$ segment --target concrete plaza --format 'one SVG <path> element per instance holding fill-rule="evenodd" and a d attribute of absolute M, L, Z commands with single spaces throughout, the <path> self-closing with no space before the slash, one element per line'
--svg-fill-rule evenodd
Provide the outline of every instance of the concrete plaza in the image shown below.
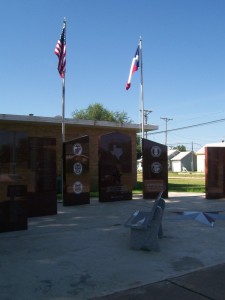
<path fill-rule="evenodd" d="M 144 200 L 138 196 L 133 196 L 133 200 L 107 203 L 99 203 L 97 199 L 91 199 L 90 205 L 63 207 L 62 203 L 58 203 L 58 214 L 53 216 L 30 218 L 28 222 L 28 230 L 0 233 L 0 299 L 8 300 L 53 299 L 51 300 L 72 299 L 148 299 L 225 299 L 225 287 L 223 283 L 225 279 L 225 220 L 217 220 L 213 228 L 193 220 L 179 220 L 173 211 L 219 211 L 225 215 L 225 199 L 207 200 L 204 194 L 184 193 L 169 193 L 163 219 L 164 238 L 160 239 L 160 252 L 136 251 L 129 248 L 130 229 L 124 227 L 124 223 L 135 210 L 150 210 L 153 204 L 153 200 Z"/>

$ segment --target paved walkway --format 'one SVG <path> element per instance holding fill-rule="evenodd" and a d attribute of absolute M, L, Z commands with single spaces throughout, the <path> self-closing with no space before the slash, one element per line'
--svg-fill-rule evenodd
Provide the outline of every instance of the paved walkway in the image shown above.
<path fill-rule="evenodd" d="M 150 210 L 153 204 L 152 200 L 135 199 L 131 201 L 126 201 L 107 203 L 100 203 L 93 198 L 90 205 L 68 207 L 58 206 L 58 214 L 54 216 L 41 217 L 29 219 L 28 230 L 4 233 L 0 233 L 0 300 L 9 300 L 52 299 L 56 300 L 83 299 L 136 299 L 180 299 L 184 300 L 189 299 L 225 299 L 225 233 L 225 220 L 217 220 L 213 228 L 192 220 L 184 221 L 178 220 L 173 212 L 178 210 L 219 211 L 225 211 L 225 199 L 215 200 L 206 200 L 204 194 L 178 193 L 170 193 L 166 203 L 163 224 L 165 237 L 160 242 L 161 252 L 136 251 L 130 250 L 129 245 L 130 230 L 122 225 L 135 210 Z"/>
<path fill-rule="evenodd" d="M 110 295 L 94 299 L 96 300 L 150 300 L 181 300 L 204 300 L 208 299 L 219 300 L 225 300 L 225 286 L 224 282 L 225 278 L 225 264 L 221 264 L 213 267 L 204 268 L 198 271 L 192 272 L 185 275 L 173 278 L 169 278 L 165 280 L 132 289 L 127 290 L 115 293 Z"/>

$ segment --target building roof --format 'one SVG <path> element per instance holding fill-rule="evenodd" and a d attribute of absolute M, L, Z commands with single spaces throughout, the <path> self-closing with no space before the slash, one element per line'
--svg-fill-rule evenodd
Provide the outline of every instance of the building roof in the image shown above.
<path fill-rule="evenodd" d="M 181 152 L 170 160 L 174 161 L 178 161 L 179 159 L 179 161 L 183 159 L 185 157 L 191 153 L 191 151 L 185 151 Z"/>
<path fill-rule="evenodd" d="M 205 145 L 196 152 L 197 155 L 205 154 L 205 148 L 208 147 L 225 147 L 225 142 L 222 142 L 218 143 L 210 143 Z"/>
<path fill-rule="evenodd" d="M 176 149 L 171 149 L 167 151 L 168 157 L 168 159 L 170 159 L 179 153 L 180 151 Z"/>
<path fill-rule="evenodd" d="M 120 128 L 131 129 L 135 130 L 136 132 L 140 132 L 140 124 L 128 123 L 121 123 L 104 121 L 82 120 L 71 118 L 65 118 L 64 121 L 65 125 L 89 126 L 104 127 L 110 127 L 116 129 Z M 61 124 L 62 122 L 62 116 L 50 117 L 34 116 L 33 114 L 25 115 L 0 114 L 0 121 L 11 121 L 20 122 L 41 123 L 47 123 L 55 125 L 57 124 Z M 149 131 L 158 130 L 158 126 L 156 125 L 145 125 L 144 132 Z"/>

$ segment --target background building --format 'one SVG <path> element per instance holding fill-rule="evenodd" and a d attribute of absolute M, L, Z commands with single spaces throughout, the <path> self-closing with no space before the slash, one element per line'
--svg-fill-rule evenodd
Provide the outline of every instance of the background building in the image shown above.
<path fill-rule="evenodd" d="M 197 158 L 197 172 L 203 172 L 204 174 L 205 170 L 205 148 L 208 147 L 225 147 L 225 143 L 223 142 L 219 143 L 213 143 L 207 144 L 205 145 L 196 152 Z"/>
<path fill-rule="evenodd" d="M 129 135 L 131 137 L 132 147 L 132 166 L 133 184 L 136 184 L 137 175 L 136 152 L 136 134 L 140 132 L 140 124 L 124 123 L 126 124 L 102 121 L 82 120 L 78 120 L 70 118 L 65 118 L 65 142 L 88 134 L 90 143 L 90 176 L 91 180 L 90 185 L 91 190 L 97 190 L 98 186 L 98 144 L 99 136 L 116 131 Z M 61 116 L 53 117 L 45 117 L 30 115 L 26 116 L 22 115 L 16 115 L 0 114 L 0 131 L 16 131 L 25 132 L 30 137 L 41 137 L 56 138 L 56 151 L 57 171 L 56 169 L 57 176 L 61 176 L 62 172 L 62 131 Z M 157 130 L 159 126 L 151 125 L 145 125 L 145 130 L 148 131 Z M 0 174 L 1 172 L 1 165 L 0 167 Z"/>
<path fill-rule="evenodd" d="M 168 170 L 171 171 L 172 171 L 172 164 L 171 159 L 173 158 L 180 153 L 180 151 L 176 149 L 170 149 L 172 150 L 168 150 Z"/>
<path fill-rule="evenodd" d="M 171 159 L 172 167 L 172 171 L 175 172 L 179 172 L 186 171 L 190 172 L 192 171 L 196 171 L 197 167 L 197 164 L 196 155 L 194 152 L 190 151 L 183 151 L 185 152 L 181 152 L 177 155 Z"/>

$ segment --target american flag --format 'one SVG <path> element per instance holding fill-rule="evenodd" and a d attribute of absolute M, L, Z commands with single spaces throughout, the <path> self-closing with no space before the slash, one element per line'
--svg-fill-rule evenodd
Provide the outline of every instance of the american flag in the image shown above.
<path fill-rule="evenodd" d="M 66 20 L 64 19 L 62 32 L 55 48 L 54 53 L 58 56 L 59 60 L 58 65 L 58 71 L 62 79 L 63 78 L 65 77 L 66 65 Z"/>

